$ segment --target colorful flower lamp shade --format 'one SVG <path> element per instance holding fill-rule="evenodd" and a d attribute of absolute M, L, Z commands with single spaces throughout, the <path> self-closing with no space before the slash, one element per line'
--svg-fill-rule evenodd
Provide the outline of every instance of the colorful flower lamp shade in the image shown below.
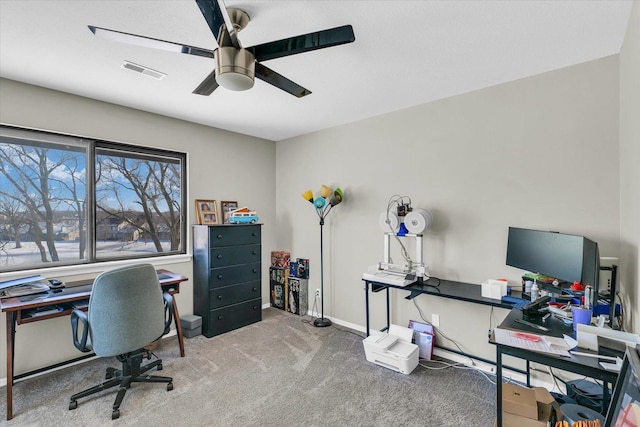
<path fill-rule="evenodd" d="M 344 198 L 343 190 L 339 188 L 334 189 L 322 184 L 319 196 L 315 197 L 312 190 L 308 190 L 303 193 L 302 197 L 313 204 L 320 221 L 320 262 L 321 284 L 321 317 L 314 319 L 314 326 L 319 327 L 326 327 L 332 324 L 331 320 L 324 317 L 324 292 L 323 243 L 323 231 L 324 221 L 331 209 L 342 202 Z"/>

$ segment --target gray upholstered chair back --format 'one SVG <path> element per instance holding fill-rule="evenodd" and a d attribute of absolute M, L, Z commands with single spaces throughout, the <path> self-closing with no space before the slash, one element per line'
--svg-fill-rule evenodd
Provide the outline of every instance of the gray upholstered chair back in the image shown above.
<path fill-rule="evenodd" d="M 153 266 L 148 263 L 118 268 L 101 273 L 95 280 L 89 302 L 88 317 L 90 328 L 89 335 L 94 352 L 99 356 L 104 357 L 115 356 L 139 349 L 149 344 L 162 336 L 164 329 L 164 302 L 157 274 Z"/>

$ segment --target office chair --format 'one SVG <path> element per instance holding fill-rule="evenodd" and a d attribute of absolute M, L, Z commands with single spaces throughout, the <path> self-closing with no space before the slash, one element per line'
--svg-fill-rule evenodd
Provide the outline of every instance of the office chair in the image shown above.
<path fill-rule="evenodd" d="M 77 409 L 78 404 L 77 399 L 85 397 L 100 391 L 119 386 L 112 411 L 112 420 L 120 417 L 119 408 L 126 392 L 133 382 L 158 382 L 167 383 L 167 392 L 173 389 L 172 378 L 144 374 L 152 368 L 162 369 L 162 360 L 158 359 L 141 367 L 143 356 L 151 360 L 151 352 L 144 348 L 169 331 L 173 315 L 172 296 L 163 293 L 154 267 L 148 263 L 118 268 L 101 273 L 94 281 L 88 307 L 88 313 L 76 309 L 72 312 L 71 319 L 74 347 L 83 352 L 93 351 L 99 357 L 108 357 L 115 356 L 122 364 L 122 369 L 107 368 L 104 382 L 70 397 L 69 410 Z M 78 339 L 79 330 L 82 336 Z"/>

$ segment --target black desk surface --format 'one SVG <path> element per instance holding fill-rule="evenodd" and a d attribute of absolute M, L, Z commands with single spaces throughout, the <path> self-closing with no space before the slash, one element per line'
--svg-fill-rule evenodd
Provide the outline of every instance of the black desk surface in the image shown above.
<path fill-rule="evenodd" d="M 417 282 L 406 287 L 362 279 L 366 282 L 371 285 L 372 292 L 377 292 L 385 288 L 391 288 L 410 291 L 410 295 L 405 299 L 412 299 L 419 295 L 426 294 L 484 305 L 509 309 L 513 308 L 513 304 L 503 302 L 500 300 L 482 297 L 481 285 L 452 281 L 433 277 L 421 283 Z M 520 293 L 514 293 L 514 296 L 520 297 Z"/>
<path fill-rule="evenodd" d="M 599 364 L 599 359 L 593 357 L 579 356 L 562 357 L 509 346 L 497 343 L 492 339 L 490 342 L 499 346 L 502 353 L 505 354 L 527 359 L 532 362 L 536 362 L 568 371 L 613 383 L 617 380 L 618 373 L 606 370 Z M 541 331 L 516 322 L 516 319 L 521 319 L 544 326 L 551 329 L 543 335 L 561 337 L 565 334 L 576 338 L 572 325 L 565 325 L 562 321 L 551 316 L 544 322 L 531 318 L 523 317 L 522 311 L 514 308 L 507 316 L 499 326 L 499 328 L 506 329 L 519 330 L 524 332 L 541 334 Z M 578 348 L 575 350 L 586 353 L 596 353 L 588 350 Z"/>

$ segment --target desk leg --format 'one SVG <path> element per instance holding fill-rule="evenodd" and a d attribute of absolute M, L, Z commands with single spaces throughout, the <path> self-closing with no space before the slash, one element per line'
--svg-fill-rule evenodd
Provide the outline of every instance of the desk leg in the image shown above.
<path fill-rule="evenodd" d="M 174 295 L 173 302 L 174 320 L 178 337 L 181 357 L 185 357 L 185 355 L 183 333 L 182 329 L 176 300 Z"/>
<path fill-rule="evenodd" d="M 365 282 L 365 289 L 364 287 L 365 293 L 365 300 L 366 320 L 366 336 L 368 337 L 370 334 L 370 329 L 369 308 L 369 282 Z"/>
<path fill-rule="evenodd" d="M 531 387 L 531 383 L 530 366 L 530 362 L 527 358 L 526 363 L 526 383 L 527 387 Z"/>
<path fill-rule="evenodd" d="M 389 287 L 386 287 L 386 314 L 387 326 L 386 331 L 389 332 L 390 326 L 390 292 Z"/>
<path fill-rule="evenodd" d="M 14 311 L 6 313 L 6 337 L 7 359 L 7 367 L 6 371 L 7 383 L 7 394 L 6 398 L 7 416 L 7 420 L 11 420 L 13 418 L 12 403 L 13 374 L 14 362 L 14 356 L 15 332 L 17 313 Z"/>
<path fill-rule="evenodd" d="M 496 423 L 496 427 L 502 427 L 502 391 L 503 387 L 502 382 L 502 356 L 501 349 L 500 345 L 497 345 L 496 362 Z"/>

